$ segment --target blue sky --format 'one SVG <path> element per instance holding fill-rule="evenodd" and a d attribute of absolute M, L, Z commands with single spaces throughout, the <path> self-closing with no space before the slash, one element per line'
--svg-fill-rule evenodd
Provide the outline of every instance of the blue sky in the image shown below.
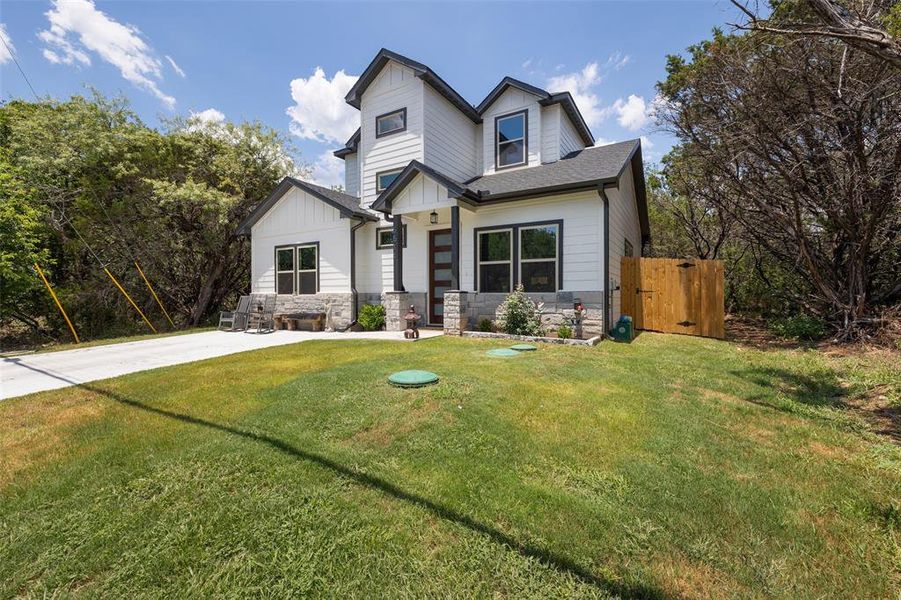
<path fill-rule="evenodd" d="M 646 159 L 658 160 L 673 142 L 655 129 L 648 115 L 655 95 L 655 83 L 665 75 L 665 57 L 710 36 L 711 28 L 736 20 L 736 11 L 728 1 L 464 3 L 344 3 L 167 1 L 163 2 L 83 0 L 21 2 L 4 0 L 0 8 L 1 32 L 38 94 L 62 98 L 85 92 L 90 85 L 109 95 L 124 94 L 145 123 L 156 127 L 164 117 L 197 113 L 202 119 L 259 120 L 291 136 L 303 161 L 315 167 L 315 179 L 326 184 L 339 183 L 343 164 L 329 155 L 353 130 L 356 111 L 339 100 L 382 46 L 429 65 L 471 103 L 476 104 L 507 74 L 551 91 L 571 90 L 597 139 L 615 141 L 644 136 Z M 16 66 L 0 44 L 0 91 L 3 99 L 33 97 Z"/>

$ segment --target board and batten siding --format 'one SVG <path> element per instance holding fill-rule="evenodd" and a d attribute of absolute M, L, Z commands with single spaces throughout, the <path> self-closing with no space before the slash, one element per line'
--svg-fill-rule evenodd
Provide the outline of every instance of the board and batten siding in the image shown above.
<path fill-rule="evenodd" d="M 319 242 L 319 272 L 320 292 L 350 292 L 350 219 L 342 218 L 338 210 L 298 188 L 292 188 L 251 228 L 252 293 L 275 293 L 275 250 L 277 246 Z"/>
<path fill-rule="evenodd" d="M 560 108 L 559 129 L 558 127 L 559 137 L 559 152 L 561 158 L 572 152 L 585 148 L 584 144 L 574 125 L 564 111 Z"/>
<path fill-rule="evenodd" d="M 512 167 L 503 171 L 536 166 L 542 162 L 542 111 L 535 95 L 510 87 L 496 99 L 494 103 L 483 113 L 482 136 L 483 174 L 495 173 L 495 117 L 517 112 L 524 109 L 528 109 L 528 164 L 520 167 Z"/>
<path fill-rule="evenodd" d="M 424 163 L 458 182 L 463 182 L 477 175 L 476 150 L 477 145 L 476 132 L 476 125 L 458 109 L 439 94 L 431 86 L 425 85 L 424 90 L 425 131 L 424 152 Z"/>
<path fill-rule="evenodd" d="M 417 78 L 412 70 L 390 60 L 363 94 L 361 101 L 361 136 L 359 156 L 361 163 L 361 197 L 363 206 L 369 206 L 377 197 L 375 177 L 378 172 L 404 167 L 412 160 L 423 161 L 424 95 L 423 82 Z M 406 107 L 406 130 L 376 138 L 375 117 Z"/>
<path fill-rule="evenodd" d="M 344 157 L 345 179 L 345 192 L 353 196 L 359 197 L 360 182 L 360 178 L 358 154 L 354 153 Z"/>
<path fill-rule="evenodd" d="M 542 132 L 542 144 L 541 157 L 542 163 L 548 163 L 556 161 L 561 157 L 560 150 L 560 116 L 561 110 L 558 103 L 542 108 L 542 118 L 541 122 Z"/>
<path fill-rule="evenodd" d="M 603 289 L 603 251 L 602 204 L 596 191 L 587 191 L 546 197 L 535 201 L 523 201 L 481 208 L 476 212 L 461 209 L 461 288 L 467 290 L 476 290 L 474 266 L 474 229 L 487 226 L 495 226 L 558 220 L 563 219 L 563 291 L 591 291 Z"/>
<path fill-rule="evenodd" d="M 609 208 L 610 252 L 609 275 L 612 281 L 610 289 L 615 291 L 611 296 L 611 317 L 614 322 L 619 318 L 621 311 L 622 290 L 615 289 L 621 286 L 621 259 L 624 253 L 624 240 L 628 239 L 633 248 L 633 256 L 641 256 L 641 233 L 631 163 L 624 171 L 619 180 L 619 189 L 607 189 Z"/>

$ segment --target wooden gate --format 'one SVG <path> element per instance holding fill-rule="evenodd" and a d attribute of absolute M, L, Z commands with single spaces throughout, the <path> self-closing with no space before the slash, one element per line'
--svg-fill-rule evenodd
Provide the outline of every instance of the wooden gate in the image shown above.
<path fill-rule="evenodd" d="M 640 329 L 718 338 L 724 338 L 724 296 L 723 263 L 719 260 L 679 259 L 623 257 L 621 265 L 621 314 L 632 316 L 635 328 Z"/>

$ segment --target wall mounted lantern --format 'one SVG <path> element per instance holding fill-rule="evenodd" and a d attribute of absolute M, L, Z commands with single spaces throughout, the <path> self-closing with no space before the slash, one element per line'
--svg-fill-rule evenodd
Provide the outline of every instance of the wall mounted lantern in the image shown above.
<path fill-rule="evenodd" d="M 437 224 L 438 222 L 438 214 L 437 212 L 433 210 L 430 214 L 430 223 L 433 224 Z"/>

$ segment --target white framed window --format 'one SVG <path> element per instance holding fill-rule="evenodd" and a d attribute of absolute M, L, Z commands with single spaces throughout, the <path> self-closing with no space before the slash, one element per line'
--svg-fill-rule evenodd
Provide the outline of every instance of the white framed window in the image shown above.
<path fill-rule="evenodd" d="M 319 243 L 310 243 L 300 245 L 282 246 L 275 248 L 275 283 L 276 293 L 293 295 L 308 294 L 317 294 L 319 284 Z"/>
<path fill-rule="evenodd" d="M 528 143 L 528 109 L 511 114 L 495 117 L 495 150 L 496 166 L 499 169 L 527 164 Z"/>
<path fill-rule="evenodd" d="M 555 224 L 521 226 L 518 231 L 519 255 L 519 280 L 522 284 L 526 292 L 557 292 L 559 262 L 558 249 L 559 226 Z"/>
<path fill-rule="evenodd" d="M 406 107 L 376 117 L 376 137 L 378 138 L 406 130 L 406 120 L 407 114 Z"/>
<path fill-rule="evenodd" d="M 495 229 L 479 232 L 477 237 L 478 285 L 478 291 L 484 293 L 509 293 L 512 289 L 513 261 L 513 229 Z"/>
<path fill-rule="evenodd" d="M 393 227 L 385 227 L 376 229 L 376 248 L 377 250 L 393 248 L 394 234 Z M 407 247 L 407 225 L 403 223 L 403 231 L 402 235 L 403 243 L 403 247 Z"/>
<path fill-rule="evenodd" d="M 376 192 L 379 193 L 388 188 L 403 170 L 403 168 L 379 172 L 376 175 Z"/>

